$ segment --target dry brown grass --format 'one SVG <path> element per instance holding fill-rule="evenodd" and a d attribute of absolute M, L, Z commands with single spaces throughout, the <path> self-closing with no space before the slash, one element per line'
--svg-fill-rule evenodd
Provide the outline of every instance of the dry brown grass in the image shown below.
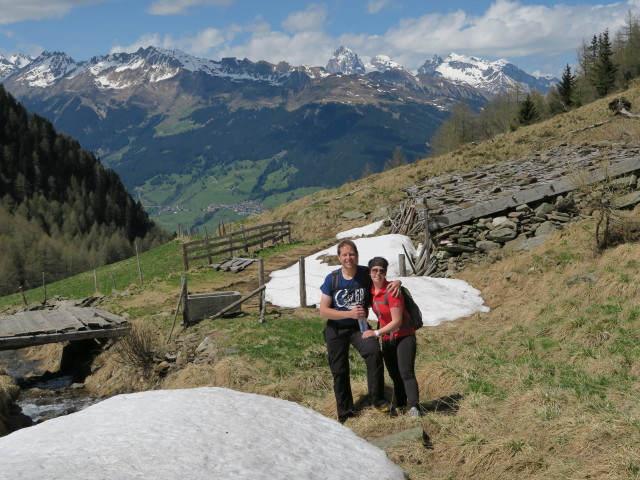
<path fill-rule="evenodd" d="M 10 406 L 16 399 L 19 393 L 19 389 L 13 382 L 4 369 L 0 368 L 0 437 L 5 435 L 10 432 L 15 428 L 15 421 L 10 414 Z"/>

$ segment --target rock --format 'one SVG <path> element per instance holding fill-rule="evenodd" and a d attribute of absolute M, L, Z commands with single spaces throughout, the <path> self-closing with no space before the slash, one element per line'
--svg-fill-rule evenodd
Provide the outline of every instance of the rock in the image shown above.
<path fill-rule="evenodd" d="M 342 214 L 342 218 L 348 220 L 352 220 L 365 219 L 367 216 L 363 213 L 359 211 L 355 210 L 351 210 L 346 212 Z"/>
<path fill-rule="evenodd" d="M 165 372 L 170 368 L 170 364 L 168 362 L 164 361 L 154 367 L 154 372 L 160 374 Z"/>
<path fill-rule="evenodd" d="M 544 243 L 548 239 L 548 234 L 543 236 L 530 237 L 522 236 L 517 238 L 505 244 L 504 248 L 511 251 L 528 251 Z"/>
<path fill-rule="evenodd" d="M 476 243 L 476 248 L 481 251 L 486 252 L 488 252 L 492 250 L 500 249 L 502 245 L 499 243 L 491 241 L 480 241 Z"/>
<path fill-rule="evenodd" d="M 211 336 L 208 336 L 203 339 L 203 340 L 198 346 L 196 349 L 196 352 L 201 352 L 207 349 L 207 348 L 209 344 L 212 340 Z"/>
<path fill-rule="evenodd" d="M 628 194 L 615 198 L 614 203 L 617 208 L 623 208 L 631 206 L 640 203 L 640 191 L 635 191 Z"/>
<path fill-rule="evenodd" d="M 488 233 L 487 238 L 491 241 L 502 243 L 512 240 L 517 237 L 517 233 L 514 229 L 508 228 L 499 228 Z"/>
<path fill-rule="evenodd" d="M 370 214 L 370 220 L 375 221 L 377 221 L 385 219 L 389 217 L 389 211 L 387 206 L 380 206 Z"/>
<path fill-rule="evenodd" d="M 575 284 L 583 282 L 592 283 L 596 283 L 598 276 L 597 272 L 593 272 L 591 273 L 575 277 L 567 280 L 566 283 L 569 286 L 575 285 Z"/>
<path fill-rule="evenodd" d="M 443 245 L 439 248 L 447 252 L 453 253 L 474 252 L 476 248 L 472 247 L 458 244 L 449 244 L 445 245 Z"/>
<path fill-rule="evenodd" d="M 513 220 L 508 219 L 507 217 L 501 216 L 502 217 L 497 217 L 492 221 L 492 225 L 496 227 L 503 228 L 508 228 L 514 230 L 517 228 L 516 222 L 515 224 Z"/>
<path fill-rule="evenodd" d="M 545 221 L 538 226 L 535 231 L 535 235 L 538 236 L 547 236 L 552 233 L 553 233 L 558 230 L 557 229 L 553 223 L 549 221 Z"/>
<path fill-rule="evenodd" d="M 538 206 L 534 211 L 537 213 L 549 214 L 550 213 L 555 209 L 554 205 L 545 202 Z"/>

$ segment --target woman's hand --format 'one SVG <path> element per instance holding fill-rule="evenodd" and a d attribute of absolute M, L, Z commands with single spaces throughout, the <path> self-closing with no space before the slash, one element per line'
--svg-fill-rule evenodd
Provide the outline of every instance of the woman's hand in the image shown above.
<path fill-rule="evenodd" d="M 365 338 L 376 337 L 375 331 L 373 330 L 367 330 L 362 333 L 362 338 Z"/>

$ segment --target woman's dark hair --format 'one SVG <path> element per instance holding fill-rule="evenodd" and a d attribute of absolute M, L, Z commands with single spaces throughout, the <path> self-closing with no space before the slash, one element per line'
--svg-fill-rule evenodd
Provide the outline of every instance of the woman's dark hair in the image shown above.
<path fill-rule="evenodd" d="M 385 271 L 389 268 L 388 267 L 389 263 L 388 262 L 385 258 L 381 257 L 375 257 L 370 260 L 369 259 L 368 265 L 369 269 L 370 269 L 375 266 L 383 267 Z"/>

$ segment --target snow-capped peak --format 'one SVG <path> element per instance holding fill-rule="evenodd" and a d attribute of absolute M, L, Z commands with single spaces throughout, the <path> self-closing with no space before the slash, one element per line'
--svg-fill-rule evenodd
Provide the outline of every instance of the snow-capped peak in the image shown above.
<path fill-rule="evenodd" d="M 340 46 L 334 53 L 327 64 L 326 69 L 328 73 L 333 74 L 341 73 L 346 75 L 357 74 L 364 74 L 366 70 L 364 65 L 357 55 L 351 50 L 344 46 Z"/>
<path fill-rule="evenodd" d="M 366 71 L 379 71 L 383 72 L 389 70 L 404 70 L 403 66 L 398 63 L 391 60 L 389 56 L 383 55 L 375 55 L 371 60 L 366 66 Z"/>
<path fill-rule="evenodd" d="M 544 78 L 528 74 L 505 59 L 490 61 L 471 56 L 461 55 L 454 52 L 444 59 L 437 55 L 431 60 L 425 62 L 417 72 L 429 76 L 440 76 L 456 82 L 468 84 L 476 88 L 483 89 L 495 94 L 502 92 L 517 84 L 527 90 L 535 89 L 545 93 L 558 79 L 548 77 Z"/>
<path fill-rule="evenodd" d="M 7 58 L 1 55 L 0 56 L 0 80 L 1 80 L 16 71 L 26 66 L 33 61 L 33 57 L 25 54 L 17 54 Z"/>

